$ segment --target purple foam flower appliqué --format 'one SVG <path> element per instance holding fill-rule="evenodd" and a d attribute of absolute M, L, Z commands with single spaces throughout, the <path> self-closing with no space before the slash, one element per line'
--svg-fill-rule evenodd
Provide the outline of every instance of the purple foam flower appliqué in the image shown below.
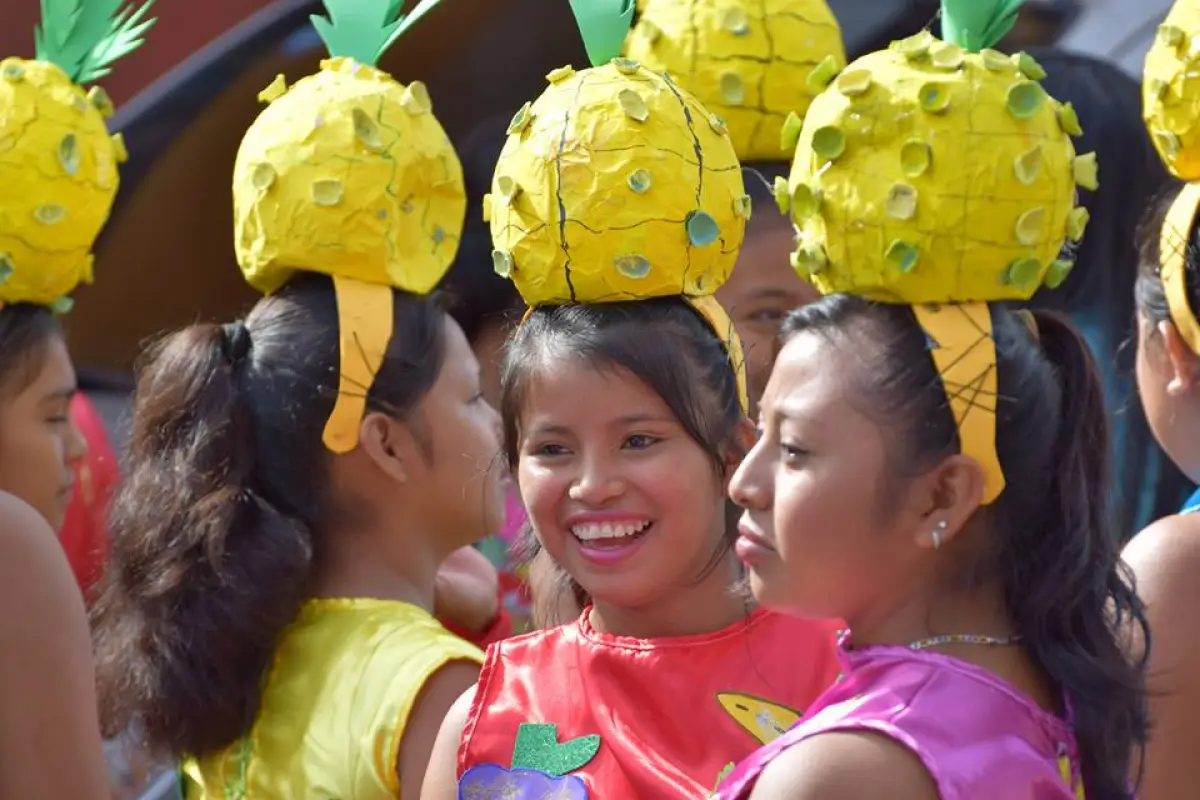
<path fill-rule="evenodd" d="M 517 768 L 507 769 L 495 764 L 481 764 L 473 767 L 466 771 L 458 783 L 458 800 L 587 800 L 588 794 L 586 783 L 576 775 L 551 776 L 537 770 Z"/>

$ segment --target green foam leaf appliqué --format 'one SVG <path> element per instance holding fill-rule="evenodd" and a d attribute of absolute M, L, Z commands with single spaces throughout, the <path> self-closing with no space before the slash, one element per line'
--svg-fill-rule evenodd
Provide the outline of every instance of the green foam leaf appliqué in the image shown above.
<path fill-rule="evenodd" d="M 328 17 L 315 14 L 309 17 L 332 57 L 346 57 L 364 65 L 375 66 L 382 55 L 399 37 L 437 4 L 440 0 L 421 0 L 405 15 L 400 12 L 406 0 L 322 0 Z"/>
<path fill-rule="evenodd" d="M 523 723 L 519 726 L 513 753 L 511 767 L 537 770 L 552 777 L 561 777 L 588 764 L 599 750 L 601 738 L 597 735 L 584 736 L 560 743 L 557 738 L 557 726 L 553 724 Z"/>
<path fill-rule="evenodd" d="M 970 52 L 978 52 L 995 44 L 1009 32 L 1015 23 L 1018 12 L 1024 0 L 941 0 L 941 24 L 944 41 L 957 44 Z"/>
<path fill-rule="evenodd" d="M 619 55 L 631 27 L 634 9 L 634 0 L 569 0 L 591 64 L 596 67 L 606 63 Z"/>
<path fill-rule="evenodd" d="M 59 66 L 74 83 L 85 84 L 110 74 L 113 63 L 141 46 L 146 32 L 157 21 L 148 15 L 154 0 L 147 0 L 140 5 L 127 4 L 125 0 L 41 0 L 42 20 L 35 32 L 36 58 Z"/>

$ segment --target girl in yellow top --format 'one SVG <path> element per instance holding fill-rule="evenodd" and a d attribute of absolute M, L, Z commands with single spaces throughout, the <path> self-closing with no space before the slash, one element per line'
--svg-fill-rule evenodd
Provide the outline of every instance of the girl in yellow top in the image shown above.
<path fill-rule="evenodd" d="M 168 336 L 151 350 L 139 369 L 126 482 L 116 501 L 111 571 L 98 607 L 95 631 L 103 722 L 112 730 L 134 724 L 153 751 L 183 761 L 183 794 L 194 798 L 411 798 L 417 796 L 436 729 L 453 700 L 476 679 L 481 653 L 432 618 L 437 567 L 447 555 L 496 529 L 503 514 L 498 415 L 482 398 L 478 366 L 462 332 L 427 295 L 453 259 L 465 208 L 460 165 L 420 83 L 403 86 L 369 64 L 420 12 L 400 22 L 389 0 L 326 0 L 330 19 L 313 18 L 332 54 L 318 73 L 288 88 L 281 76 L 261 97 L 269 104 L 242 142 L 234 172 L 235 242 L 240 266 L 251 284 L 269 294 L 242 320 L 225 325 L 199 324 Z"/>

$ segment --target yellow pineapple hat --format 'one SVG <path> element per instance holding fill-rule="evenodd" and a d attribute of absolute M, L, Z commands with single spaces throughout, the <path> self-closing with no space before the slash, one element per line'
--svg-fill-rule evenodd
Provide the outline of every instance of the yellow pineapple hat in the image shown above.
<path fill-rule="evenodd" d="M 532 103 L 526 103 L 513 118 L 483 210 L 490 223 L 495 271 L 512 280 L 528 306 L 615 302 L 682 295 L 709 323 L 725 345 L 736 374 L 743 408 L 748 407 L 742 348 L 726 313 L 712 296 L 732 271 L 751 210 L 736 154 L 723 121 L 665 75 L 618 56 L 632 19 L 632 0 L 571 0 L 593 67 L 577 72 L 568 65 L 551 72 L 547 90 Z"/>
<path fill-rule="evenodd" d="M 317 72 L 288 87 L 281 75 L 259 95 L 268 104 L 243 137 L 236 159 L 233 180 L 235 246 L 239 265 L 250 285 L 267 294 L 279 289 L 298 270 L 332 276 L 337 298 L 341 366 L 337 401 L 325 427 L 323 441 L 333 453 L 347 453 L 355 447 L 369 389 L 386 353 L 393 327 L 393 288 L 420 295 L 429 293 L 446 273 L 456 253 L 467 206 L 461 166 L 450 140 L 434 115 L 426 87 L 418 81 L 404 86 L 374 66 L 386 48 L 438 2 L 423 0 L 401 18 L 397 0 L 323 0 L 329 18 L 313 15 L 312 20 L 330 55 Z"/>
<path fill-rule="evenodd" d="M 1158 29 L 1156 40 L 1146 56 L 1143 73 L 1143 92 L 1144 118 L 1155 146 L 1168 169 L 1176 176 L 1187 181 L 1200 180 L 1200 49 L 1194 44 L 1200 32 L 1200 0 L 1177 0 Z"/>
<path fill-rule="evenodd" d="M 625 54 L 653 70 L 666 71 L 679 84 L 726 121 L 737 154 L 742 161 L 785 162 L 791 155 L 780 144 L 785 125 L 792 130 L 792 141 L 813 98 L 847 62 L 839 24 L 825 0 L 640 0 L 638 21 L 626 43 Z"/>
<path fill-rule="evenodd" d="M 36 54 L 34 61 L 11 57 L 0 60 L 0 304 L 25 303 L 49 307 L 61 314 L 70 309 L 70 293 L 80 284 L 93 281 L 92 247 L 110 213 L 119 184 L 117 165 L 127 158 L 121 134 L 109 135 L 105 120 L 113 114 L 113 105 L 101 87 L 82 88 L 109 73 L 114 62 L 139 47 L 155 19 L 147 16 L 153 0 L 134 8 L 119 0 L 41 0 L 42 20 L 35 34 Z"/>
<path fill-rule="evenodd" d="M 1188 237 L 1200 205 L 1200 156 L 1200 51 L 1192 43 L 1200 33 L 1200 0 L 1177 0 L 1162 24 L 1144 63 L 1143 84 L 1144 116 L 1149 133 L 1167 169 L 1178 178 L 1188 181 L 1172 203 L 1160 233 L 1160 273 L 1171 318 L 1181 336 L 1195 353 L 1200 354 L 1200 326 L 1188 302 L 1185 280 Z"/>
<path fill-rule="evenodd" d="M 1095 155 L 1076 156 L 1071 137 L 1082 134 L 1073 108 L 1049 97 L 1038 81 L 1046 74 L 1028 54 L 1008 56 L 988 48 L 1011 28 L 1022 0 L 942 0 L 942 41 L 925 31 L 851 63 L 813 102 L 803 123 L 789 180 L 779 199 L 797 228 L 796 270 L 823 293 L 850 292 L 878 301 L 911 305 L 928 338 L 959 429 L 962 452 L 978 460 L 987 477 L 984 503 L 994 502 L 1005 486 L 995 447 L 996 354 L 988 301 L 1028 300 L 1041 285 L 1059 286 L 1073 265 L 1059 257 L 1065 242 L 1082 238 L 1089 214 L 1076 204 L 1076 187 L 1097 188 Z"/>

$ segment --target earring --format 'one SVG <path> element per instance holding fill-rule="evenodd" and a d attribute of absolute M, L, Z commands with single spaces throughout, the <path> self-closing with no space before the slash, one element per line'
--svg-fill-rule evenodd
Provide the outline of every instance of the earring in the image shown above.
<path fill-rule="evenodd" d="M 931 536 L 934 549 L 936 550 L 940 548 L 941 538 L 942 533 L 944 533 L 948 527 L 948 523 L 944 520 L 939 520 L 936 524 Z"/>

